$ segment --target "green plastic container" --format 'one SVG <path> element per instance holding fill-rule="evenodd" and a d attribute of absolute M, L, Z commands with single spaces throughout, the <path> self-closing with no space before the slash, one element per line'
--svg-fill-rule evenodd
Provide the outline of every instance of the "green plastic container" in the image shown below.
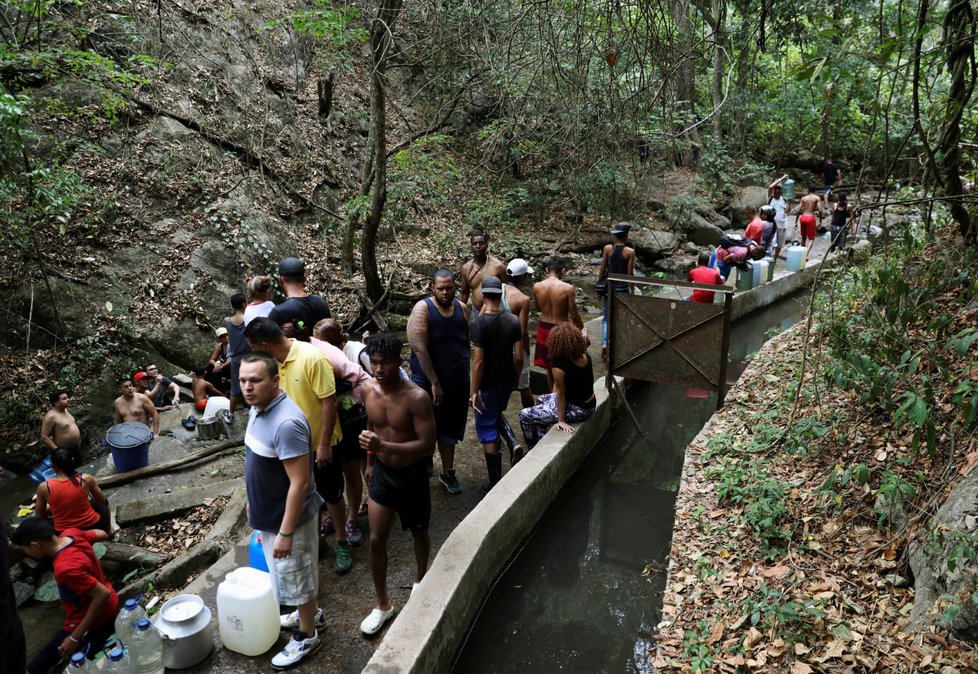
<path fill-rule="evenodd" d="M 753 287 L 753 266 L 748 262 L 748 270 L 742 270 L 737 267 L 737 274 L 735 286 L 738 291 L 742 291 L 751 290 Z"/>
<path fill-rule="evenodd" d="M 767 275 L 767 282 L 772 282 L 774 278 L 776 260 L 772 256 L 768 256 L 763 259 L 768 262 Z"/>

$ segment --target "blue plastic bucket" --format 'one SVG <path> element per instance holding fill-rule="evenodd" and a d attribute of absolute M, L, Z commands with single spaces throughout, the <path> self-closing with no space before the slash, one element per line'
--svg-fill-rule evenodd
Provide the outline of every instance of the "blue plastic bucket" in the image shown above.
<path fill-rule="evenodd" d="M 144 424 L 136 422 L 126 422 L 112 427 L 106 432 L 105 441 L 106 446 L 110 449 L 115 467 L 117 473 L 127 472 L 147 466 L 149 461 L 149 447 L 152 436 L 150 429 Z"/>
<path fill-rule="evenodd" d="M 56 471 L 54 471 L 50 457 L 48 454 L 29 474 L 30 479 L 36 484 L 43 482 L 56 476 Z"/>
<path fill-rule="evenodd" d="M 252 534 L 249 545 L 249 566 L 256 569 L 267 572 L 269 571 L 263 549 L 261 538 L 261 532 L 256 530 Z"/>

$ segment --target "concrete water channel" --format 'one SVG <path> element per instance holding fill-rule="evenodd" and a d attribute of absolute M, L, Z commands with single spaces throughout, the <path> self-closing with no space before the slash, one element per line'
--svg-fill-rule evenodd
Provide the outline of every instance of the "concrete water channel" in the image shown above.
<path fill-rule="evenodd" d="M 536 530 L 495 583 L 452 669 L 457 674 L 479 672 L 574 672 L 643 673 L 652 671 L 650 652 L 653 631 L 659 620 L 671 539 L 675 501 L 686 447 L 715 410 L 716 398 L 675 386 L 635 383 L 628 388 L 628 400 L 642 431 L 637 430 L 630 414 L 618 414 L 589 457 L 538 524 Z M 732 329 L 729 376 L 734 381 L 772 333 L 788 328 L 803 316 L 807 294 L 786 298 L 735 323 Z"/>

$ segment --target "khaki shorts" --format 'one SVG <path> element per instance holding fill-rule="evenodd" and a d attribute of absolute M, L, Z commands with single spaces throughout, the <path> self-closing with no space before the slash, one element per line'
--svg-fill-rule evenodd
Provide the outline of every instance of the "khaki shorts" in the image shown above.
<path fill-rule="evenodd" d="M 520 374 L 517 387 L 517 390 L 525 390 L 530 388 L 530 370 L 532 363 L 529 353 L 524 353 L 523 367 Z"/>
<path fill-rule="evenodd" d="M 276 559 L 273 555 L 274 545 L 277 532 L 261 532 L 263 550 L 271 578 L 274 595 L 279 603 L 286 606 L 299 606 L 317 598 L 319 581 L 318 564 L 319 539 L 318 530 L 318 517 L 313 516 L 305 523 L 298 526 L 294 534 L 292 553 L 289 557 Z"/>

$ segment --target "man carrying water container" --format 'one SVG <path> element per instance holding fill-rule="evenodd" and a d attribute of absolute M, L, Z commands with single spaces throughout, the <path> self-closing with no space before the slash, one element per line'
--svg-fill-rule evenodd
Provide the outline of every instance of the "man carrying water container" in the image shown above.
<path fill-rule="evenodd" d="M 297 610 L 280 617 L 282 628 L 292 630 L 292 636 L 284 649 L 273 657 L 271 664 L 276 671 L 293 667 L 322 646 L 317 631 L 326 624 L 324 612 L 318 607 L 318 514 L 324 499 L 317 492 L 313 475 L 312 443 L 310 428 L 303 412 L 279 387 L 278 362 L 265 352 L 252 352 L 243 357 L 239 372 L 242 395 L 251 409 L 245 437 L 245 477 L 248 502 L 248 525 L 262 533 L 262 545 L 276 600 L 285 606 L 296 606 Z"/>

